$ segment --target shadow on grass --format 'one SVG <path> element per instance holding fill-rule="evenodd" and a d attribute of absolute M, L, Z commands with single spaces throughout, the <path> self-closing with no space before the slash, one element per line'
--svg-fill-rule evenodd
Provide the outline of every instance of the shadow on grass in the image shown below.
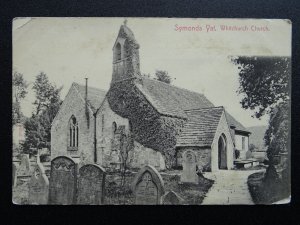
<path fill-rule="evenodd" d="M 259 172 L 253 174 L 248 177 L 248 181 L 247 181 L 250 193 L 254 203 L 257 204 L 271 204 L 277 201 L 281 200 L 290 196 L 290 184 L 282 179 L 279 179 L 281 178 L 271 180 L 269 179 L 265 179 L 265 173 L 263 172 Z"/>

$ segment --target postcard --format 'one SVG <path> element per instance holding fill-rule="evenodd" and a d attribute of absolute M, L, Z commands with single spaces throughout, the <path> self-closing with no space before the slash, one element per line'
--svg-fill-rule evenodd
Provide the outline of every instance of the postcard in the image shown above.
<path fill-rule="evenodd" d="M 140 18 L 115 18 L 28 17 L 13 19 L 13 87 L 13 108 L 12 203 L 22 205 L 174 205 L 228 205 L 287 204 L 291 200 L 290 151 L 291 38 L 292 24 L 291 20 L 277 19 Z"/>

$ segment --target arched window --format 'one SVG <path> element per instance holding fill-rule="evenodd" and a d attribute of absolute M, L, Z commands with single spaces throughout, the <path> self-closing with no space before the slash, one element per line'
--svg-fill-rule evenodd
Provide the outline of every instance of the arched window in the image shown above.
<path fill-rule="evenodd" d="M 73 116 L 72 116 L 69 122 L 69 142 L 68 147 L 70 147 L 70 150 L 77 150 L 78 148 L 79 131 L 78 127 L 78 123 L 75 117 Z"/>
<path fill-rule="evenodd" d="M 117 126 L 116 122 L 113 122 L 112 125 L 112 136 L 114 139 L 115 135 L 115 134 L 117 130 Z"/>
<path fill-rule="evenodd" d="M 120 43 L 117 43 L 116 47 L 115 48 L 115 61 L 117 61 L 121 60 L 121 47 Z"/>

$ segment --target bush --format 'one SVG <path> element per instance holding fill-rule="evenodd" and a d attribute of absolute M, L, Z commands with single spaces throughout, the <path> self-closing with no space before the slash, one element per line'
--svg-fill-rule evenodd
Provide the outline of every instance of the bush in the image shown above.
<path fill-rule="evenodd" d="M 236 149 L 235 149 L 234 153 L 235 151 L 235 157 L 237 160 L 240 156 L 240 151 Z"/>
<path fill-rule="evenodd" d="M 264 159 L 263 164 L 268 165 L 269 165 L 269 160 L 268 159 Z"/>
<path fill-rule="evenodd" d="M 266 171 L 263 181 L 266 183 L 270 183 L 277 182 L 279 180 L 279 176 L 274 165 L 270 164 L 272 165 L 269 165 Z"/>
<path fill-rule="evenodd" d="M 44 155 L 40 155 L 40 161 L 43 162 L 50 162 L 51 160 L 51 159 L 50 155 L 42 154 Z"/>

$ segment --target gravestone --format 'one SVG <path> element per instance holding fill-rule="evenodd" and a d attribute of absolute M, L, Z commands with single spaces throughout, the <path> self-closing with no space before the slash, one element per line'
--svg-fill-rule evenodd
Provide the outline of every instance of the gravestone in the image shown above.
<path fill-rule="evenodd" d="M 105 191 L 105 174 L 106 176 L 105 170 L 101 167 L 97 165 L 88 164 L 83 166 L 79 169 L 78 188 L 78 193 L 77 204 L 94 205 L 99 205 L 103 204 Z"/>
<path fill-rule="evenodd" d="M 29 204 L 48 204 L 49 186 L 49 182 L 45 172 L 43 165 L 39 162 L 38 161 L 35 167 L 29 183 Z"/>
<path fill-rule="evenodd" d="M 58 204 L 67 205 L 76 203 L 77 181 L 77 165 L 71 158 L 64 156 L 58 156 L 51 161 L 50 180 L 49 187 L 49 204 Z"/>
<path fill-rule="evenodd" d="M 162 204 L 165 205 L 181 205 L 184 201 L 180 196 L 173 191 L 169 191 L 169 192 L 162 196 Z"/>
<path fill-rule="evenodd" d="M 29 154 L 22 154 L 21 159 L 21 161 L 19 167 L 17 171 L 17 176 L 30 176 L 30 165 Z"/>
<path fill-rule="evenodd" d="M 158 172 L 153 166 L 147 165 L 140 169 L 140 170 L 136 175 L 134 179 L 132 184 L 132 188 L 135 198 L 135 204 L 140 205 L 156 205 L 161 203 L 161 197 L 164 193 L 164 186 L 163 181 L 161 176 Z"/>
<path fill-rule="evenodd" d="M 15 187 L 16 187 L 17 183 L 17 166 L 14 162 L 12 165 L 12 186 Z"/>
<path fill-rule="evenodd" d="M 197 163 L 196 159 L 196 155 L 193 150 L 188 150 L 184 152 L 182 156 L 182 160 L 183 170 L 181 176 L 181 182 L 184 183 L 198 183 L 199 179 L 197 174 L 196 173 L 196 167 Z"/>

